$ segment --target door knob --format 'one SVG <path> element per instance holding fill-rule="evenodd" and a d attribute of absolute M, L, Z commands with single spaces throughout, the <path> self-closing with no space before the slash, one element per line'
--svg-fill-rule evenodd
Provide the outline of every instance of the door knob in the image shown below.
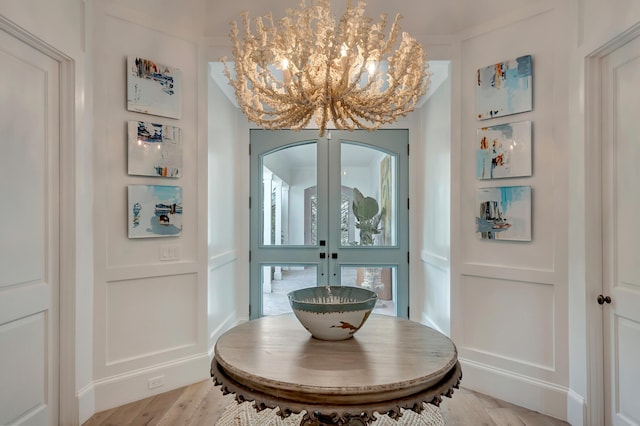
<path fill-rule="evenodd" d="M 605 303 L 610 304 L 612 300 L 610 296 L 605 296 L 601 294 L 599 296 L 598 294 L 597 300 L 598 304 L 602 305 Z"/>

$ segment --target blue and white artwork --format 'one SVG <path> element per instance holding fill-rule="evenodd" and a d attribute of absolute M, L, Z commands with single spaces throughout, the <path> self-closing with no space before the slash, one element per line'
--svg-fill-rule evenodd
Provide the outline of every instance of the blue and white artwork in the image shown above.
<path fill-rule="evenodd" d="M 128 121 L 128 174 L 133 175 L 138 175 L 176 178 L 181 177 L 183 156 L 182 151 L 181 129 L 173 126 L 140 121 Z"/>
<path fill-rule="evenodd" d="M 482 68 L 477 70 L 476 94 L 476 110 L 478 119 L 482 120 L 519 113 L 532 110 L 532 55 L 525 55 L 518 58 Z"/>
<path fill-rule="evenodd" d="M 129 56 L 127 60 L 127 109 L 132 111 L 178 119 L 181 118 L 182 73 L 180 69 L 172 67 L 149 60 L 133 56 Z"/>
<path fill-rule="evenodd" d="M 128 238 L 168 237 L 181 235 L 183 226 L 182 187 L 174 186 L 144 185 L 128 185 Z"/>
<path fill-rule="evenodd" d="M 477 188 L 477 197 L 476 232 L 479 239 L 523 241 L 531 241 L 531 186 L 512 186 L 510 187 Z"/>
<path fill-rule="evenodd" d="M 476 179 L 493 179 L 532 176 L 531 121 L 522 121 L 524 122 L 509 123 L 477 129 L 476 146 Z"/>

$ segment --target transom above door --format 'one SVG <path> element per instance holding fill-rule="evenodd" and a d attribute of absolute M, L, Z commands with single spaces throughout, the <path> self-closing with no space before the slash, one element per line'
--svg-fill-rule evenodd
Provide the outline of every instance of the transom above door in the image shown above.
<path fill-rule="evenodd" d="M 360 286 L 375 291 L 380 299 L 373 312 L 408 318 L 408 130 L 352 131 L 332 131 L 320 139 L 315 130 L 295 131 L 251 130 L 251 205 L 250 318 L 291 312 L 287 297 L 288 292 L 299 288 L 328 285 Z"/>

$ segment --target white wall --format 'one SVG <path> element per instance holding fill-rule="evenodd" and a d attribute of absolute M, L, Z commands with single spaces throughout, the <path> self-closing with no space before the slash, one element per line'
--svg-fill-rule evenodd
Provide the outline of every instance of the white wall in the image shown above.
<path fill-rule="evenodd" d="M 62 213 L 60 306 L 61 310 L 61 373 L 60 382 L 61 422 L 67 424 L 79 423 L 94 411 L 91 392 L 92 370 L 92 290 L 93 261 L 92 218 L 91 206 L 93 201 L 92 146 L 91 139 L 92 123 L 91 106 L 92 100 L 91 79 L 92 53 L 84 48 L 91 39 L 91 35 L 85 33 L 85 12 L 91 9 L 91 3 L 78 0 L 55 0 L 44 2 L 37 0 L 0 2 L 0 28 L 15 30 L 24 36 L 36 38 L 38 44 L 46 43 L 63 64 L 65 78 L 62 91 L 63 136 L 61 140 L 61 209 Z"/>
<path fill-rule="evenodd" d="M 451 153 L 459 174 L 451 178 L 459 184 L 459 192 L 452 192 L 457 208 L 452 211 L 452 313 L 451 336 L 457 345 L 464 372 L 463 386 L 560 418 L 565 418 L 569 382 L 567 253 L 568 199 L 568 141 L 569 29 L 566 24 L 571 18 L 567 2 L 548 2 L 497 21 L 488 23 L 460 34 L 461 46 L 460 88 L 462 92 L 459 122 L 461 133 L 459 150 Z M 475 177 L 474 142 L 477 128 L 529 119 L 533 124 L 533 177 L 478 182 Z M 527 54 L 533 55 L 533 111 L 479 122 L 475 110 L 475 91 L 476 71 L 482 67 Z M 481 187 L 530 185 L 532 189 L 532 242 L 481 240 L 475 235 L 476 189 Z"/>
<path fill-rule="evenodd" d="M 246 206 L 247 198 L 240 196 L 236 175 L 240 158 L 248 158 L 246 147 L 237 143 L 237 122 L 238 112 L 226 98 L 211 77 L 212 71 L 210 67 L 207 80 L 208 163 L 208 292 L 208 349 L 211 357 L 215 342 L 219 335 L 238 322 L 240 301 L 237 297 L 237 287 L 242 285 L 237 278 L 236 272 L 238 256 L 237 246 L 238 242 L 237 230 L 244 225 L 237 217 L 237 211 L 244 201 Z"/>
<path fill-rule="evenodd" d="M 105 1 L 95 4 L 93 22 L 95 58 L 94 71 L 95 115 L 95 215 L 94 360 L 95 410 L 99 411 L 204 379 L 209 376 L 207 320 L 207 279 L 205 254 L 207 250 L 207 152 L 204 126 L 199 126 L 200 87 L 206 67 L 200 67 L 197 40 L 189 30 L 176 27 L 169 17 L 150 17 Z M 135 55 L 178 68 L 183 72 L 182 119 L 173 119 L 126 111 L 126 59 L 127 55 Z M 178 126 L 182 129 L 183 147 L 183 175 L 177 179 L 127 175 L 127 140 L 126 125 L 130 119 Z M 127 188 L 128 184 L 169 185 L 181 186 L 183 191 L 183 230 L 180 237 L 129 239 L 127 235 Z M 177 253 L 177 259 L 161 262 L 160 251 L 167 248 Z M 149 390 L 148 379 L 161 377 L 162 386 Z"/>
<path fill-rule="evenodd" d="M 451 158 L 451 77 L 448 77 L 428 99 L 421 111 L 422 119 L 422 133 L 423 143 L 413 150 L 414 154 L 422 159 L 424 166 L 412 173 L 412 181 L 422 182 L 421 204 L 412 203 L 412 208 L 416 208 L 422 220 L 413 224 L 411 235 L 418 236 L 421 249 L 420 255 L 421 267 L 417 269 L 419 274 L 412 281 L 411 311 L 420 313 L 419 319 L 424 323 L 450 336 L 450 240 Z"/>

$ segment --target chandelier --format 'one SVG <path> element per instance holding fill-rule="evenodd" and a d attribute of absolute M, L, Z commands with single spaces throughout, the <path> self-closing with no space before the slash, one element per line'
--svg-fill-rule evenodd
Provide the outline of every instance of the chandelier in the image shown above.
<path fill-rule="evenodd" d="M 330 0 L 311 0 L 308 7 L 306 0 L 302 0 L 298 9 L 287 9 L 285 17 L 275 22 L 271 14 L 256 18 L 252 24 L 247 11 L 243 13 L 243 28 L 242 35 L 236 21 L 232 22 L 230 35 L 235 60 L 233 76 L 223 57 L 225 73 L 234 89 L 238 103 L 246 117 L 263 128 L 299 130 L 306 127 L 314 117 L 320 136 L 324 134 L 330 120 L 336 128 L 349 130 L 360 129 L 374 130 L 386 123 L 391 123 L 413 110 L 429 84 L 425 52 L 420 44 L 406 33 L 400 33 L 397 14 L 386 36 L 387 17 L 384 13 L 376 23 L 364 15 L 365 1 L 359 0 L 355 6 L 348 0 L 345 13 L 337 23 L 330 9 Z"/>

